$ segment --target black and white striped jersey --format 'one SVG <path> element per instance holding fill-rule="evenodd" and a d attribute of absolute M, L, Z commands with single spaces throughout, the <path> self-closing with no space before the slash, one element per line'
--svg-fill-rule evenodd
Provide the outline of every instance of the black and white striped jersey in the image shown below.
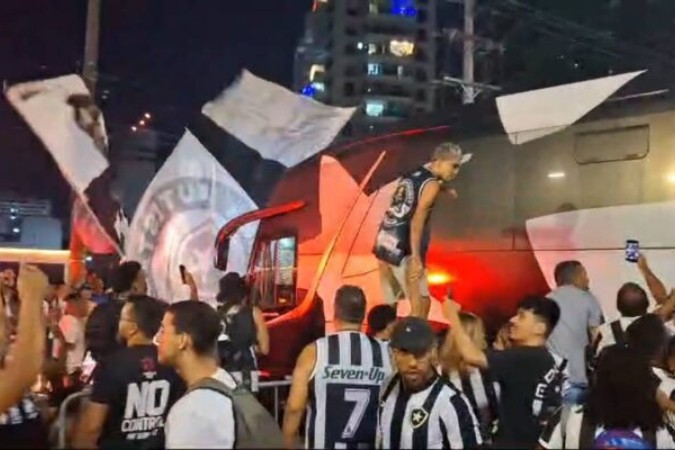
<path fill-rule="evenodd" d="M 451 371 L 447 376 L 450 381 L 458 390 L 462 392 L 469 402 L 472 408 L 474 413 L 480 422 L 482 434 L 484 438 L 488 437 L 495 421 L 498 419 L 499 409 L 498 398 L 499 386 L 490 375 L 488 371 L 472 367 L 465 373 L 461 373 L 456 370 Z"/>
<path fill-rule="evenodd" d="M 359 332 L 344 331 L 324 337 L 316 341 L 316 363 L 310 381 L 306 425 L 306 448 L 324 448 L 328 449 L 351 448 L 373 448 L 375 444 L 380 386 L 392 373 L 392 365 L 388 346 L 384 343 Z"/>
<path fill-rule="evenodd" d="M 483 443 L 478 422 L 468 401 L 452 384 L 442 377 L 436 377 L 428 387 L 411 395 L 406 393 L 399 376 L 397 374 L 383 389 L 378 428 L 378 449 L 410 449 L 414 448 L 439 449 L 452 449 L 475 448 Z"/>
<path fill-rule="evenodd" d="M 549 420 L 542 432 L 539 442 L 540 446 L 545 449 L 577 449 L 594 448 L 594 441 L 606 430 L 602 427 L 589 424 L 584 417 L 583 407 L 575 405 L 564 414 L 565 408 L 560 408 Z M 666 426 L 653 433 L 643 433 L 640 429 L 628 430 L 623 430 L 642 440 L 649 442 L 649 448 L 662 449 L 670 449 L 675 448 L 675 442 L 672 428 Z M 616 447 L 620 448 L 630 448 L 628 447 Z"/>

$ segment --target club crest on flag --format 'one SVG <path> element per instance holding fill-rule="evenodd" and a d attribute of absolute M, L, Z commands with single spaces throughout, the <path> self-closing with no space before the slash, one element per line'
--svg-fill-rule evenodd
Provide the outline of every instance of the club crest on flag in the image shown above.
<path fill-rule="evenodd" d="M 213 265 L 214 257 L 213 240 L 219 228 L 232 218 L 255 208 L 255 204 L 232 178 L 190 133 L 186 132 L 182 140 L 147 189 L 136 211 L 131 226 L 126 250 L 129 258 L 140 262 L 146 270 L 149 291 L 160 298 L 170 301 L 186 299 L 186 288 L 182 284 L 178 268 L 182 263 L 194 275 L 201 299 L 213 301 L 221 274 Z M 234 235 L 231 243 L 237 254 L 248 255 L 250 250 L 245 243 L 251 243 L 258 224 L 250 224 L 254 227 L 244 227 Z M 248 260 L 233 260 L 230 270 L 245 271 Z"/>
<path fill-rule="evenodd" d="M 207 178 L 183 178 L 166 184 L 153 195 L 143 209 L 147 214 L 145 219 L 141 219 L 143 233 L 135 244 L 139 251 L 138 259 L 147 263 L 149 288 L 162 298 L 178 298 L 183 290 L 180 278 L 172 275 L 182 263 L 194 274 L 201 293 L 205 297 L 214 297 L 216 292 L 211 292 L 216 286 L 220 274 L 213 266 L 213 236 L 227 219 L 220 211 L 227 211 L 227 200 L 231 200 L 234 194 L 228 186 Z"/>
<path fill-rule="evenodd" d="M 425 424 L 429 417 L 429 413 L 422 407 L 417 407 L 419 408 L 414 408 L 411 412 L 411 417 L 410 415 L 411 423 L 414 430 L 418 428 Z"/>

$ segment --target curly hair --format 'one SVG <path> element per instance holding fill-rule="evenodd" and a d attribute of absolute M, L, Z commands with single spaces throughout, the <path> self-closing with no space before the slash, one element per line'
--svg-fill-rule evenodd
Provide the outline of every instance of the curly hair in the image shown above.
<path fill-rule="evenodd" d="M 590 389 L 588 399 L 584 408 L 584 413 L 594 425 L 603 427 L 607 429 L 611 428 L 630 429 L 639 428 L 643 431 L 655 431 L 664 425 L 664 418 L 656 399 L 656 391 L 658 387 L 658 381 L 652 371 L 647 360 L 631 349 L 623 346 L 614 345 L 606 348 L 600 354 L 596 371 L 596 380 Z"/>

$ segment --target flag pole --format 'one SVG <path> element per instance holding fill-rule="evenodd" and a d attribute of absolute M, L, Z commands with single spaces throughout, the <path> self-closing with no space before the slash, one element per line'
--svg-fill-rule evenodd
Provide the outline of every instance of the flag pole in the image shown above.
<path fill-rule="evenodd" d="M 100 26 L 100 20 L 101 0 L 88 0 L 88 4 L 86 29 L 84 55 L 82 68 L 84 81 L 88 88 L 93 101 L 96 102 L 96 86 L 98 78 L 98 61 Z M 69 245 L 70 257 L 67 274 L 67 281 L 69 285 L 79 284 L 86 276 L 85 260 L 86 249 L 82 240 L 76 230 L 74 218 L 74 203 L 77 199 L 76 194 L 71 194 L 70 234 Z"/>

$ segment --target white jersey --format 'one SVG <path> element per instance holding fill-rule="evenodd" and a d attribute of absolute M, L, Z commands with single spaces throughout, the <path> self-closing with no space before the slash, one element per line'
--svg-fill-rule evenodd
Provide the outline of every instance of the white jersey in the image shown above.
<path fill-rule="evenodd" d="M 388 346 L 384 343 L 359 332 L 344 331 L 321 338 L 316 341 L 316 363 L 310 379 L 306 426 L 306 448 L 353 448 L 363 446 L 371 449 L 375 443 L 380 384 L 393 372 Z"/>

